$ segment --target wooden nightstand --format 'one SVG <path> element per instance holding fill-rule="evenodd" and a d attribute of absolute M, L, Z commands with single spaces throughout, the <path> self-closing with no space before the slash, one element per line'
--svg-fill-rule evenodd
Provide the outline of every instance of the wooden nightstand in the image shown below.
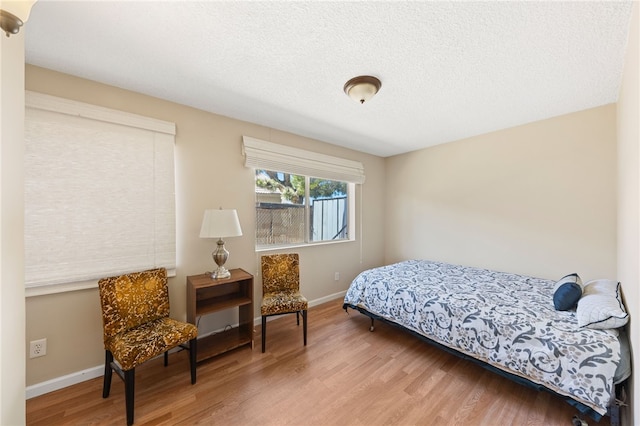
<path fill-rule="evenodd" d="M 239 312 L 239 326 L 213 335 L 198 339 L 197 352 L 197 362 L 248 344 L 252 349 L 254 344 L 253 333 L 253 276 L 242 269 L 232 269 L 230 278 L 223 279 L 213 279 L 207 274 L 196 275 L 187 277 L 187 321 L 195 325 L 197 317 L 219 311 L 238 308 Z"/>

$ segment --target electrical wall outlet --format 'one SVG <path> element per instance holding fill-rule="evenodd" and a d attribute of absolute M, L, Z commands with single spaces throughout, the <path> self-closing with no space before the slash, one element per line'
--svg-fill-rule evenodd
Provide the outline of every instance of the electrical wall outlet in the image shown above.
<path fill-rule="evenodd" d="M 47 339 L 45 338 L 43 339 L 35 340 L 30 342 L 30 358 L 34 358 L 39 357 L 46 355 L 47 345 Z"/>

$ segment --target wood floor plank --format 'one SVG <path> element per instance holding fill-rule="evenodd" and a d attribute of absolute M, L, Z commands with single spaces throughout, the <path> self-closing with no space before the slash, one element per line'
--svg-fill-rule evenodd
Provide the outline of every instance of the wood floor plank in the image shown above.
<path fill-rule="evenodd" d="M 340 299 L 309 309 L 308 345 L 303 347 L 301 327 L 296 326 L 295 316 L 281 316 L 267 324 L 267 351 L 263 354 L 260 349 L 260 329 L 256 330 L 256 348 L 241 348 L 198 364 L 198 382 L 191 386 L 187 351 L 171 354 L 169 366 L 165 368 L 161 358 L 152 360 L 136 369 L 135 425 L 144 425 L 388 425 L 570 425 L 575 409 L 554 395 L 529 389 L 468 361 L 450 354 L 390 325 L 377 322 L 374 333 L 369 331 L 370 319 L 356 312 L 345 313 Z M 110 398 L 102 399 L 102 377 L 27 400 L 27 425 L 125 425 L 124 385 L 114 376 Z M 604 418 L 599 422 L 587 418 L 589 425 L 609 425 L 609 418 Z"/>

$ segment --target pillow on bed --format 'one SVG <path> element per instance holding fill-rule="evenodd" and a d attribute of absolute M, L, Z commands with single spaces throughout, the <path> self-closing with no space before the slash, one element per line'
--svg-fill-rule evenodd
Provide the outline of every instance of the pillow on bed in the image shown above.
<path fill-rule="evenodd" d="M 553 298 L 554 305 L 556 310 L 564 311 L 572 309 L 576 306 L 582 295 L 582 281 L 576 272 L 565 276 L 562 278 L 555 284 Z"/>
<path fill-rule="evenodd" d="M 628 316 L 622 302 L 620 291 L 620 283 L 616 281 L 605 279 L 589 281 L 585 286 L 582 298 L 578 302 L 577 312 L 578 326 L 596 329 L 610 329 L 624 326 L 628 321 Z"/>

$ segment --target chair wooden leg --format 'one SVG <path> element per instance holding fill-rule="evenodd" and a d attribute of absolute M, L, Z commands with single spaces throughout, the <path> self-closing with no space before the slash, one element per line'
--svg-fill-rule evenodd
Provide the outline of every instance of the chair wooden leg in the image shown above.
<path fill-rule="evenodd" d="M 197 338 L 195 338 L 190 340 L 189 346 L 190 358 L 191 381 L 192 385 L 196 383 L 196 376 L 197 354 Z"/>
<path fill-rule="evenodd" d="M 266 345 L 266 322 L 267 317 L 263 315 L 262 318 L 262 353 L 266 352 L 265 351 Z"/>
<path fill-rule="evenodd" d="M 303 310 L 302 312 L 303 320 L 303 332 L 304 344 L 306 347 L 307 343 L 307 310 Z"/>
<path fill-rule="evenodd" d="M 129 426 L 133 424 L 134 418 L 134 402 L 135 380 L 135 368 L 130 369 L 132 370 L 124 371 L 125 379 L 125 393 L 126 409 L 127 425 Z"/>
<path fill-rule="evenodd" d="M 106 350 L 105 359 L 105 366 L 103 386 L 103 398 L 107 398 L 109 396 L 111 384 L 112 375 L 113 371 L 111 366 L 111 362 L 113 362 L 113 354 L 108 350 Z"/>

